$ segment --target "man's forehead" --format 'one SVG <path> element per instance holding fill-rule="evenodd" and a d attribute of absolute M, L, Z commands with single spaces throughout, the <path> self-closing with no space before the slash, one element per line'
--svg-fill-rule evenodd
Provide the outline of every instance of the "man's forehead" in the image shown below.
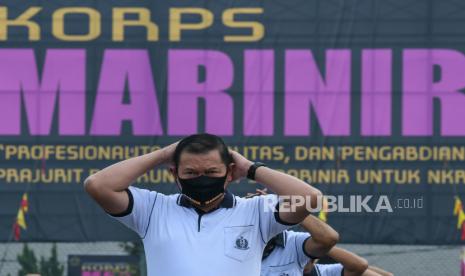
<path fill-rule="evenodd" d="M 220 154 L 218 150 L 212 150 L 205 153 L 195 153 L 185 152 L 181 153 L 179 165 L 182 166 L 195 166 L 195 167 L 208 165 L 209 166 L 219 166 L 223 165 L 223 162 L 221 158 Z"/>

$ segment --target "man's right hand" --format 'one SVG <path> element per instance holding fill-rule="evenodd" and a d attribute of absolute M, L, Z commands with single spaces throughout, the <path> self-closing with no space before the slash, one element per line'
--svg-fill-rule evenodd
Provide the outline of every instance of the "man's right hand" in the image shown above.
<path fill-rule="evenodd" d="M 230 150 L 230 153 L 233 159 L 234 167 L 233 166 L 232 177 L 232 181 L 239 180 L 242 178 L 246 177 L 249 169 L 253 162 L 249 160 L 237 152 L 233 150 Z"/>
<path fill-rule="evenodd" d="M 174 160 L 173 161 L 174 153 L 176 148 L 179 143 L 179 141 L 178 141 L 162 148 L 160 150 L 162 153 L 162 158 L 161 162 L 164 164 L 172 164 Z"/>
<path fill-rule="evenodd" d="M 161 149 L 139 156 L 122 161 L 105 168 L 90 176 L 85 180 L 84 185 L 86 190 L 99 204 L 105 211 L 111 214 L 118 214 L 126 211 L 129 205 L 129 196 L 125 190 L 141 176 L 155 167 L 172 162 L 173 156 L 177 143 L 174 143 Z"/>

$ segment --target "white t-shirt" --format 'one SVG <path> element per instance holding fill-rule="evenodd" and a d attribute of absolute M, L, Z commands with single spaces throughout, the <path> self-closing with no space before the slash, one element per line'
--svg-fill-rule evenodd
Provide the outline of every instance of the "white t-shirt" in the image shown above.
<path fill-rule="evenodd" d="M 343 276 L 343 268 L 342 264 L 338 263 L 334 264 L 316 264 L 313 269 L 315 270 L 317 276 Z"/>
<path fill-rule="evenodd" d="M 227 193 L 220 207 L 214 211 L 202 215 L 189 205 L 186 199 L 181 194 L 166 195 L 153 191 L 131 187 L 128 192 L 130 199 L 133 203 L 127 214 L 115 218 L 137 233 L 142 239 L 145 250 L 148 276 L 210 276 L 226 275 L 256 276 L 260 275 L 261 258 L 264 247 L 270 239 L 290 226 L 278 222 L 279 218 L 274 211 L 278 200 L 276 195 L 259 196 L 248 199 L 240 198 Z"/>
<path fill-rule="evenodd" d="M 284 241 L 283 246 L 276 246 L 269 256 L 262 261 L 261 276 L 302 276 L 304 268 L 310 259 L 306 254 L 303 248 L 306 240 L 310 238 L 310 234 L 305 232 L 284 231 Z"/>

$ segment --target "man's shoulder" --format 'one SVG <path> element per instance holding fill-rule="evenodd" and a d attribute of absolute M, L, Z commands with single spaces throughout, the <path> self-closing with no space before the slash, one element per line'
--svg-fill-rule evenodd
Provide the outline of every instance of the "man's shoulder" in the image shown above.
<path fill-rule="evenodd" d="M 148 197 L 155 200 L 159 199 L 163 199 L 163 201 L 168 202 L 177 202 L 180 196 L 180 194 L 179 193 L 167 195 L 163 194 L 163 193 L 148 189 L 131 186 L 129 189 L 133 196 L 137 198 L 142 197 Z"/>
<path fill-rule="evenodd" d="M 258 207 L 259 197 L 260 196 L 250 197 L 247 198 L 245 197 L 234 196 L 236 204 L 235 203 L 235 207 L 240 209 L 243 208 L 248 208 L 246 209 L 252 208 L 256 208 L 257 205 Z"/>
<path fill-rule="evenodd" d="M 333 263 L 335 264 L 315 264 L 315 267 L 321 275 L 342 275 L 339 273 L 342 273 L 343 269 L 344 268 L 342 264 L 338 263 Z"/>
<path fill-rule="evenodd" d="M 270 194 L 266 195 L 260 195 L 249 197 L 243 197 L 235 196 L 236 201 L 238 205 L 241 204 L 257 204 L 257 202 L 264 202 L 271 201 L 275 202 L 277 200 L 277 196 L 273 194 Z"/>
<path fill-rule="evenodd" d="M 261 195 L 247 198 L 236 196 L 235 197 L 236 204 L 234 209 L 241 212 L 251 212 L 249 213 L 257 215 L 261 213 L 269 213 L 267 212 L 273 213 L 276 207 L 277 200 L 275 195 Z"/>
<path fill-rule="evenodd" d="M 302 232 L 289 230 L 287 230 L 283 232 L 285 241 L 286 247 L 290 249 L 291 247 L 294 252 L 298 251 L 303 250 L 303 246 L 306 240 L 311 237 L 310 233 L 306 232 Z"/>
<path fill-rule="evenodd" d="M 287 240 L 298 237 L 310 237 L 310 234 L 308 232 L 304 232 L 291 230 L 285 230 L 284 233 Z"/>

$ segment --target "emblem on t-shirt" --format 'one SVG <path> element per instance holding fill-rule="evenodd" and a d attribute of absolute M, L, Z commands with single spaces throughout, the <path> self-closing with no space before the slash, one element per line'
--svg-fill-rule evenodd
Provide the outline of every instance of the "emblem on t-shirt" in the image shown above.
<path fill-rule="evenodd" d="M 280 274 L 278 275 L 280 276 L 289 276 L 289 274 L 284 272 Z"/>
<path fill-rule="evenodd" d="M 236 240 L 235 244 L 235 248 L 238 249 L 243 250 L 247 250 L 249 249 L 248 245 L 248 241 L 243 236 L 239 236 Z"/>

